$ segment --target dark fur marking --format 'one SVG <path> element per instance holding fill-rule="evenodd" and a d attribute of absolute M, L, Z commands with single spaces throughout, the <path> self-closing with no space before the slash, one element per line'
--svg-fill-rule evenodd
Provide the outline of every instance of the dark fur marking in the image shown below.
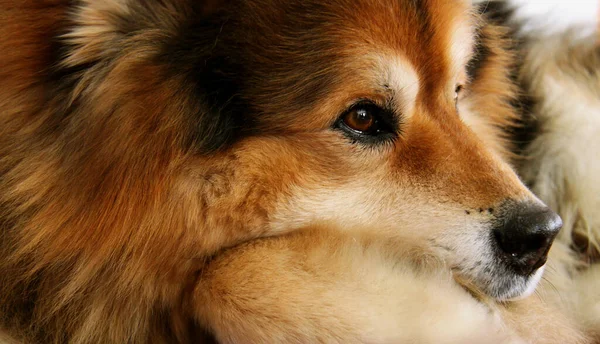
<path fill-rule="evenodd" d="M 190 142 L 204 151 L 217 150 L 243 137 L 254 134 L 258 117 L 268 118 L 276 116 L 283 120 L 286 113 L 291 113 L 312 107 L 326 97 L 333 85 L 334 63 L 340 58 L 332 47 L 333 42 L 324 41 L 322 37 L 328 37 L 322 23 L 328 21 L 323 18 L 292 16 L 287 13 L 317 13 L 325 11 L 314 9 L 296 9 L 295 6 L 322 7 L 318 3 L 289 3 L 290 9 L 283 14 L 271 14 L 274 18 L 262 19 L 266 22 L 279 21 L 277 39 L 266 41 L 262 36 L 268 36 L 268 31 L 259 35 L 248 36 L 249 24 L 235 16 L 218 11 L 207 17 L 191 15 L 187 22 L 179 30 L 178 35 L 165 43 L 158 61 L 167 65 L 173 73 L 184 75 L 186 79 L 196 86 L 195 95 L 203 100 L 204 107 L 194 116 L 196 130 Z M 271 94 L 272 99 L 260 99 L 257 95 Z M 274 104 L 273 108 L 263 108 L 266 103 Z M 264 27 L 265 32 L 273 27 Z M 310 55 L 301 52 L 314 52 Z"/>
<path fill-rule="evenodd" d="M 521 89 L 517 98 L 511 101 L 511 105 L 516 111 L 514 112 L 520 115 L 514 125 L 501 129 L 508 133 L 509 137 L 514 144 L 514 153 L 520 156 L 531 142 L 539 135 L 540 129 L 538 121 L 532 113 L 532 110 L 536 103 L 536 100 L 526 94 L 529 85 L 519 84 L 518 77 L 523 64 L 521 55 L 517 53 L 517 60 L 511 71 L 511 78 Z M 524 43 L 524 38 L 518 35 L 521 24 L 514 17 L 514 9 L 510 5 L 503 1 L 491 1 L 479 6 L 479 11 L 489 22 L 507 29 L 507 33 L 504 38 L 510 43 L 509 50 L 520 52 Z"/>
<path fill-rule="evenodd" d="M 489 48 L 485 43 L 483 38 L 483 34 L 481 31 L 477 31 L 475 37 L 475 50 L 471 59 L 467 65 L 467 74 L 470 80 L 475 80 L 479 75 L 480 70 L 491 54 L 491 50 Z"/>

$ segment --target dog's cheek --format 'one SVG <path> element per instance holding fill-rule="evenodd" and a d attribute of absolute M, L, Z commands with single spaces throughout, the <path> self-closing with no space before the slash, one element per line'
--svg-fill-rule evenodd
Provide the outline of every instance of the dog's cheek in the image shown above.
<path fill-rule="evenodd" d="M 198 156 L 190 158 L 183 168 L 173 193 L 173 202 L 182 205 L 186 226 L 203 238 L 202 247 L 209 251 L 236 244 L 258 237 L 276 235 L 295 230 L 294 220 L 299 212 L 318 214 L 322 209 L 295 207 L 293 201 L 294 195 L 301 194 L 307 189 L 321 189 L 342 197 L 336 192 L 348 181 L 350 176 L 356 176 L 355 169 L 347 160 L 341 157 L 335 144 L 323 139 L 324 134 L 304 137 L 284 138 L 250 138 L 241 142 L 229 150 L 218 153 L 211 157 Z M 340 212 L 339 208 L 331 208 L 331 212 Z M 289 211 L 277 212 L 287 206 Z M 369 180 L 367 174 L 360 177 Z"/>

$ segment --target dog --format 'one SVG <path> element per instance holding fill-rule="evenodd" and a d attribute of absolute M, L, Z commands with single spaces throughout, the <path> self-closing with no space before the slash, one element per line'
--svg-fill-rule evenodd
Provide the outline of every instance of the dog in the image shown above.
<path fill-rule="evenodd" d="M 1 0 L 0 79 L 0 316 L 2 329 L 13 341 L 29 343 L 262 342 L 587 343 L 585 327 L 555 304 L 531 295 L 542 277 L 549 250 L 563 220 L 528 189 L 516 174 L 514 134 L 521 115 L 514 105 L 520 88 L 513 78 L 517 58 L 507 30 L 466 1 L 433 0 L 423 1 L 334 0 L 330 1 L 236 0 L 221 1 L 149 0 Z"/>

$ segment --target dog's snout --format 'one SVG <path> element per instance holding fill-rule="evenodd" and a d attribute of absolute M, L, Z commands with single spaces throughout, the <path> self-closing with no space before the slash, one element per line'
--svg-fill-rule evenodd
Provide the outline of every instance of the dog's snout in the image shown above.
<path fill-rule="evenodd" d="M 546 207 L 529 204 L 516 204 L 506 208 L 498 218 L 498 223 L 493 230 L 494 237 L 502 256 L 508 264 L 512 268 L 519 274 L 528 275 L 534 272 L 545 264 L 548 252 L 554 239 L 562 226 L 562 220 L 556 213 Z"/>

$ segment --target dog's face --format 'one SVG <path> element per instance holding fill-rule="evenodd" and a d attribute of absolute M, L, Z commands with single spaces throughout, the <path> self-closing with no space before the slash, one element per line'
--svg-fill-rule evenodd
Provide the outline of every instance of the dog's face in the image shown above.
<path fill-rule="evenodd" d="M 426 243 L 446 260 L 453 270 L 499 300 L 527 295 L 538 282 L 550 243 L 560 227 L 560 220 L 529 192 L 506 162 L 501 129 L 515 119 L 508 104 L 513 91 L 508 79 L 510 58 L 494 41 L 501 35 L 492 29 L 479 26 L 478 20 L 467 2 L 444 0 L 381 0 L 285 1 L 248 0 L 209 4 L 205 7 L 181 6 L 185 25 L 171 27 L 168 19 L 158 24 L 173 29 L 155 37 L 161 44 L 141 36 L 139 46 L 150 43 L 161 48 L 150 52 L 146 62 L 159 68 L 155 74 L 129 72 L 132 80 L 171 76 L 164 83 L 177 90 L 171 98 L 158 100 L 181 104 L 193 115 L 170 123 L 180 123 L 183 152 L 173 173 L 177 174 L 167 202 L 194 236 L 204 251 L 211 251 L 260 236 L 277 235 L 324 223 L 346 231 L 367 230 Z M 94 51 L 76 41 L 85 31 L 70 34 L 75 46 L 70 63 Z M 114 8 L 142 17 L 151 5 L 132 9 Z M 141 20 L 125 24 L 114 35 L 147 23 Z M 154 11 L 170 14 L 174 9 L 168 6 Z M 128 50 L 135 46 L 132 33 Z M 123 59 L 133 56 L 127 49 Z"/>

